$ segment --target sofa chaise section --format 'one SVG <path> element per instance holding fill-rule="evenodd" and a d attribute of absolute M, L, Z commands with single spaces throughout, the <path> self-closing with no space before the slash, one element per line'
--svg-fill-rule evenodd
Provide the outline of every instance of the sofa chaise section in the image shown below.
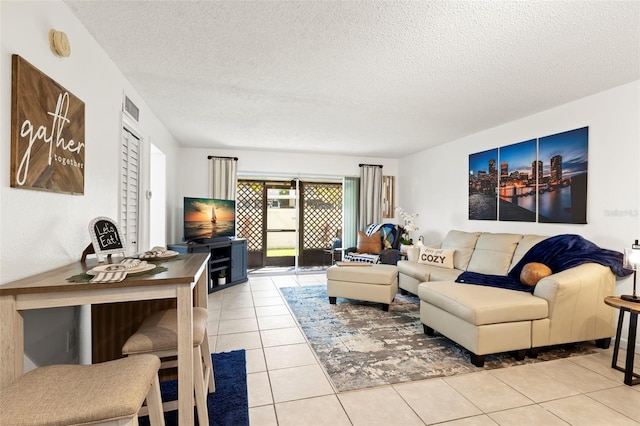
<path fill-rule="evenodd" d="M 420 318 L 426 334 L 433 335 L 435 330 L 453 340 L 470 351 L 472 363 L 478 366 L 483 364 L 485 354 L 516 351 L 520 359 L 524 358 L 525 351 L 532 347 L 532 321 L 545 319 L 548 314 L 548 305 L 544 299 L 533 297 L 528 293 L 504 289 L 476 285 L 456 284 L 449 282 L 429 282 L 419 286 L 420 306 Z"/>

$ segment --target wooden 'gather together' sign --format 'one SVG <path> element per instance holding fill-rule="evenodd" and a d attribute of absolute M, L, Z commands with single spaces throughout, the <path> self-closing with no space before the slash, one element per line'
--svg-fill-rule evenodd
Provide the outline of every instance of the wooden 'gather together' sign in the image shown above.
<path fill-rule="evenodd" d="M 21 57 L 14 54 L 12 58 L 12 106 L 11 129 L 11 172 L 10 183 L 11 187 L 75 194 L 84 194 L 85 142 L 85 122 L 83 102 Z"/>

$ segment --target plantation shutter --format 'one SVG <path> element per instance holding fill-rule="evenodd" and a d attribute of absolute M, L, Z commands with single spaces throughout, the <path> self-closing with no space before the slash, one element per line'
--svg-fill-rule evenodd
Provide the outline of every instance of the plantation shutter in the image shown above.
<path fill-rule="evenodd" d="M 140 154 L 140 139 L 123 127 L 122 150 L 121 154 L 120 213 L 119 223 L 125 238 L 129 249 L 129 253 L 137 253 L 139 218 L 138 214 L 139 210 L 139 186 Z"/>

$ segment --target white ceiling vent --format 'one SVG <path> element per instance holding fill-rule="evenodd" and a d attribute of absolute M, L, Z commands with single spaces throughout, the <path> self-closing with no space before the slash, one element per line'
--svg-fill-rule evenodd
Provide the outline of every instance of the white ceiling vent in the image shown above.
<path fill-rule="evenodd" d="M 125 95 L 124 103 L 123 108 L 124 112 L 126 113 L 133 119 L 137 122 L 139 122 L 139 108 Z"/>

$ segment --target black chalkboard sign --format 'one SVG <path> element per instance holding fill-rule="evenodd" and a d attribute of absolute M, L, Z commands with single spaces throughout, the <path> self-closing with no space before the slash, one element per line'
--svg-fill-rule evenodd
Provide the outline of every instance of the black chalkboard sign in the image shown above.
<path fill-rule="evenodd" d="M 95 253 L 100 259 L 100 254 L 109 254 L 123 252 L 121 253 L 126 254 L 126 243 L 123 237 L 124 237 L 117 223 L 108 217 L 97 217 L 90 222 L 89 226 L 89 230 Z"/>

